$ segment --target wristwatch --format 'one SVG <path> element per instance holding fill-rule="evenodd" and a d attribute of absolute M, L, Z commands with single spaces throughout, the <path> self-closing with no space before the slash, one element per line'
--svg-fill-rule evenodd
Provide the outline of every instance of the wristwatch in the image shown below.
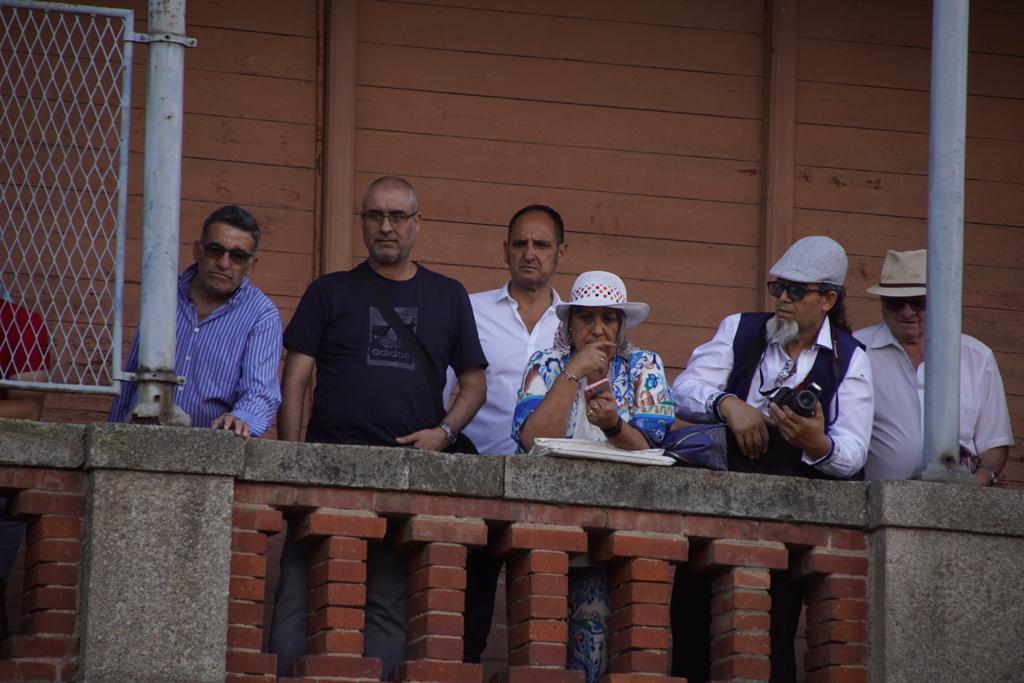
<path fill-rule="evenodd" d="M 995 486 L 999 481 L 997 473 L 990 467 L 980 462 L 975 470 L 984 470 L 988 472 L 990 476 L 989 486 Z"/>
<path fill-rule="evenodd" d="M 622 429 L 623 425 L 623 421 L 620 415 L 618 417 L 616 424 L 611 427 L 602 429 L 603 433 L 609 438 L 614 437 L 619 435 Z"/>
<path fill-rule="evenodd" d="M 446 441 L 448 446 L 452 446 L 455 442 L 458 436 L 458 432 L 446 423 L 442 422 L 438 426 L 445 434 Z"/>

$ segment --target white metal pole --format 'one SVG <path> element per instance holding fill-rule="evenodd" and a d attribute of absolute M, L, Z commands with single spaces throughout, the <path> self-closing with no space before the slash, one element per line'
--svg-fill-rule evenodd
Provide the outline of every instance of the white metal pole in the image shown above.
<path fill-rule="evenodd" d="M 185 45 L 168 40 L 157 40 L 149 44 L 145 139 L 143 241 L 140 323 L 139 336 L 138 402 L 133 419 L 164 424 L 188 424 L 188 416 L 174 406 L 176 388 L 175 357 L 176 309 L 180 204 L 184 61 Z M 185 0 L 149 0 L 148 33 L 182 36 L 185 30 Z"/>
<path fill-rule="evenodd" d="M 928 249 L 927 270 L 928 304 L 926 320 L 924 435 L 924 479 L 960 479 L 964 472 L 959 465 L 960 338 L 961 334 L 967 77 L 969 0 L 935 0 L 933 4 L 928 201 Z"/>

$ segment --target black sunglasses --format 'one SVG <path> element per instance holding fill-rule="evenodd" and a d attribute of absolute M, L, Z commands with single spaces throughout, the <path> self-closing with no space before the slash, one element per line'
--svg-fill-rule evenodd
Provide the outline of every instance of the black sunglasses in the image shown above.
<path fill-rule="evenodd" d="M 228 249 L 216 242 L 211 242 L 207 243 L 201 243 L 206 257 L 217 262 L 226 252 L 234 265 L 245 265 L 254 257 L 254 253 L 245 251 L 237 248 Z"/>
<path fill-rule="evenodd" d="M 919 297 L 903 297 L 899 298 L 887 297 L 882 298 L 883 303 L 887 310 L 895 313 L 901 311 L 905 305 L 909 305 L 914 312 L 920 312 L 926 310 L 926 297 L 921 296 Z"/>
<path fill-rule="evenodd" d="M 778 281 L 771 281 L 766 284 L 770 295 L 777 298 L 785 291 L 792 302 L 797 302 L 803 299 L 807 293 L 815 293 L 824 294 L 832 290 L 816 288 L 811 288 L 801 284 L 793 283 L 785 283 Z"/>

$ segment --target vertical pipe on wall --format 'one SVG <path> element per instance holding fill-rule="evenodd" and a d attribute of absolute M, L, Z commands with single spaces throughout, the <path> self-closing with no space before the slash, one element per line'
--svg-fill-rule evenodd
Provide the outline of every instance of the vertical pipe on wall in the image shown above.
<path fill-rule="evenodd" d="M 149 44 L 145 136 L 143 238 L 140 323 L 139 332 L 138 403 L 132 418 L 138 421 L 157 421 L 162 424 L 188 424 L 188 417 L 173 404 L 176 392 L 175 347 L 178 253 L 180 206 L 184 62 L 185 46 L 177 42 L 158 40 Z M 185 30 L 185 0 L 149 0 L 148 33 L 182 36 Z"/>
<path fill-rule="evenodd" d="M 768 76 L 765 80 L 766 94 L 765 139 L 763 160 L 764 184 L 761 276 L 755 290 L 761 293 L 759 304 L 766 310 L 773 310 L 774 300 L 764 287 L 770 268 L 792 243 L 794 236 L 794 202 L 796 99 L 798 32 L 797 28 L 798 0 L 772 0 L 768 9 L 766 32 Z"/>
<path fill-rule="evenodd" d="M 957 465 L 959 461 L 960 342 L 961 330 L 967 77 L 969 0 L 935 0 L 933 7 L 927 225 L 928 229 L 928 252 L 927 275 L 929 307 L 926 322 L 924 433 L 924 478 L 929 479 L 957 478 L 964 473 Z"/>
<path fill-rule="evenodd" d="M 325 87 L 325 119 L 322 242 L 321 272 L 346 270 L 352 267 L 352 247 L 353 231 L 357 226 L 354 221 L 355 192 L 356 90 L 358 7 L 357 0 L 328 0 L 326 32 L 327 53 Z"/>

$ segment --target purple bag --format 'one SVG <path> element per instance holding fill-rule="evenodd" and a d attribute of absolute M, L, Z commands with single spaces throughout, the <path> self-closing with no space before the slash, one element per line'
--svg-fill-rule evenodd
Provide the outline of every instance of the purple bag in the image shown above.
<path fill-rule="evenodd" d="M 726 426 L 722 424 L 708 424 L 704 425 L 693 425 L 669 431 L 666 436 L 663 446 L 666 455 L 675 459 L 680 466 L 697 467 L 720 471 L 727 471 L 727 441 Z"/>

